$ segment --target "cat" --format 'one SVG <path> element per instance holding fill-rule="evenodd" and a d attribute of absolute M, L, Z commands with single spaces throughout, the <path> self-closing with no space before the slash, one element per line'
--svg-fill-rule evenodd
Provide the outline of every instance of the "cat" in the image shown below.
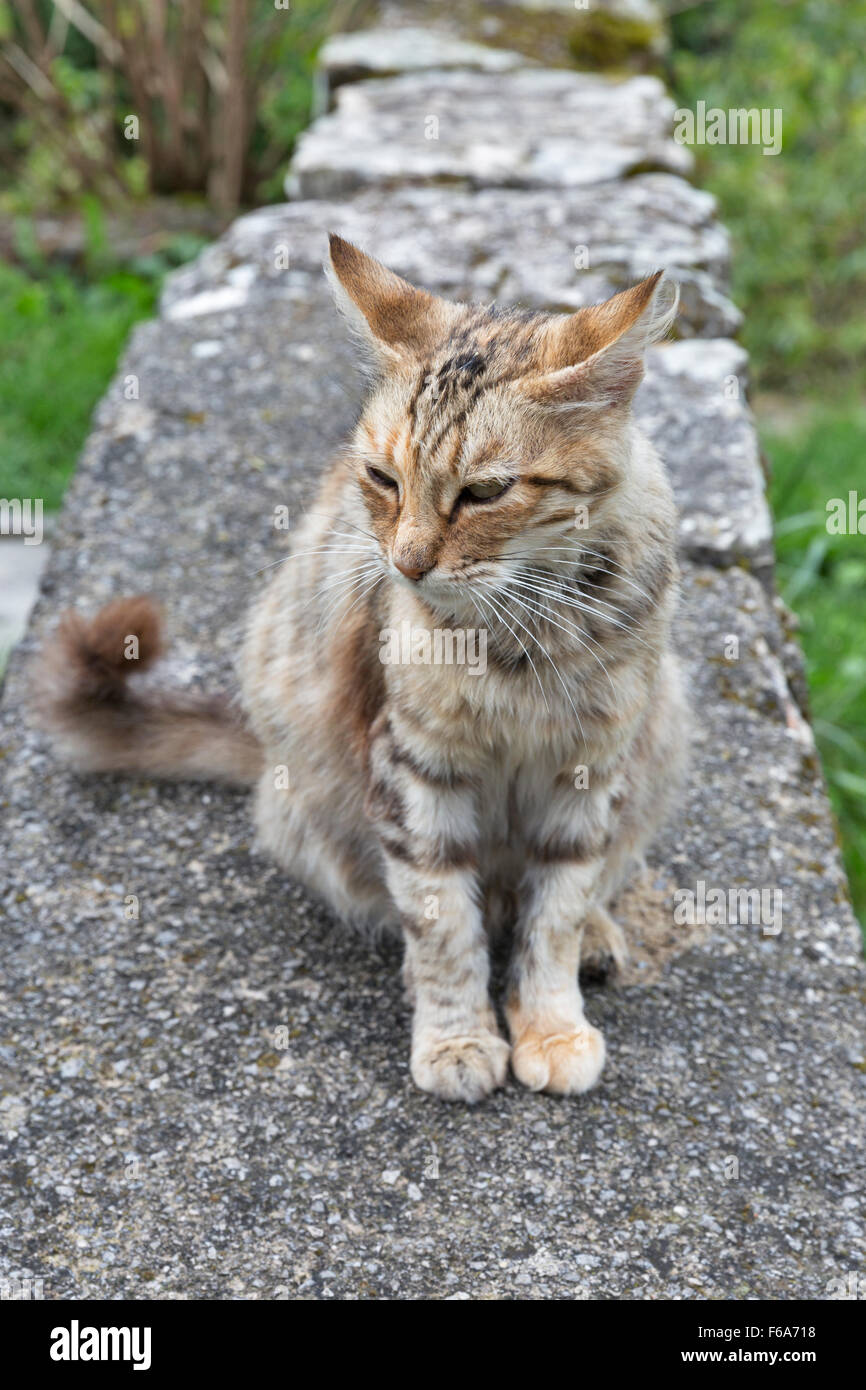
<path fill-rule="evenodd" d="M 645 348 L 669 329 L 677 295 L 660 272 L 596 305 L 563 315 L 452 303 L 415 287 L 351 244 L 332 235 L 328 268 L 340 306 L 367 347 L 375 375 L 354 435 L 324 479 L 316 506 L 303 520 L 290 555 L 253 608 L 240 659 L 241 703 L 180 692 L 144 693 L 135 678 L 161 653 L 160 614 L 148 598 L 120 599 L 90 619 L 69 612 L 44 651 L 37 681 L 39 708 L 62 752 L 80 769 L 215 779 L 255 786 L 255 817 L 260 844 L 341 918 L 403 933 L 406 987 L 413 1007 L 410 1066 L 416 1086 L 443 1099 L 475 1103 L 505 1083 L 508 1063 L 523 1086 L 560 1094 L 584 1093 L 597 1082 L 605 1060 L 604 1036 L 586 1019 L 579 982 L 582 943 L 623 960 L 626 941 L 607 908 L 677 796 L 686 764 L 688 708 L 669 633 L 678 593 L 675 508 L 664 468 L 631 417 L 631 400 L 643 374 Z M 511 1045 L 502 1037 L 489 993 L 489 938 L 512 915 L 513 948 L 503 1010 Z"/>

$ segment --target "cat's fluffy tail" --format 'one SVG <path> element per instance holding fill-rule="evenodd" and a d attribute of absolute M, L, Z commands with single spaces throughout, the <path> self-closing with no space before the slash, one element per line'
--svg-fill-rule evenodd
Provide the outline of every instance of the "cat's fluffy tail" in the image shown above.
<path fill-rule="evenodd" d="M 131 772 L 149 776 L 217 781 L 246 786 L 255 783 L 262 766 L 262 748 L 227 697 L 182 690 L 136 689 L 137 675 L 153 665 L 162 650 L 160 613 L 145 596 L 115 600 L 88 620 L 74 611 L 66 612 L 40 655 L 35 672 L 37 708 L 41 723 L 52 735 L 60 753 L 80 771 Z"/>

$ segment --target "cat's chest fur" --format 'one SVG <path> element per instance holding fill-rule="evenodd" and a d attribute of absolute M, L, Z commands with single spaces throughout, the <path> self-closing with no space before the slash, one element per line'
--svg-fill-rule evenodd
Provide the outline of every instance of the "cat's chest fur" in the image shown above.
<path fill-rule="evenodd" d="M 477 629 L 474 640 L 452 624 L 463 640 L 434 641 L 438 621 L 424 606 L 398 591 L 388 606 L 388 623 L 404 640 L 392 650 L 402 660 L 385 662 L 385 703 L 412 726 L 412 737 L 436 759 L 444 750 L 451 765 L 467 768 L 494 795 L 500 796 L 510 786 L 542 787 L 574 764 L 606 764 L 631 737 L 634 715 L 643 707 L 646 696 L 645 674 L 636 668 L 615 692 L 605 676 L 583 668 L 572 652 L 569 660 L 530 659 L 523 653 L 501 653 L 485 628 Z M 447 660 L 464 652 L 470 654 L 466 660 Z"/>

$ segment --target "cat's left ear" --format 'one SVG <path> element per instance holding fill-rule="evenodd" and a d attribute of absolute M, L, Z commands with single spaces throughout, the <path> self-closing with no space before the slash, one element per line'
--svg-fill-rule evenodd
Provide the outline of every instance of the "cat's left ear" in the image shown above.
<path fill-rule="evenodd" d="M 644 355 L 646 348 L 667 334 L 677 314 L 678 289 L 661 271 L 603 303 L 548 320 L 541 338 L 539 368 L 517 384 L 522 394 L 535 403 L 563 409 L 586 407 L 611 408 L 629 403 L 644 374 Z"/>
<path fill-rule="evenodd" d="M 446 337 L 456 317 L 456 306 L 413 286 L 380 263 L 337 235 L 331 233 L 329 275 L 338 305 L 354 328 L 373 346 L 379 358 L 387 365 L 395 365 L 402 360 L 422 357 L 436 341 Z"/>

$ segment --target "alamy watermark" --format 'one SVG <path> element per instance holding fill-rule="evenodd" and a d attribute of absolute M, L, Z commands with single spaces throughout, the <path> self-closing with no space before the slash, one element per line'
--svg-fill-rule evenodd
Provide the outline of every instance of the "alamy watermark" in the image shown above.
<path fill-rule="evenodd" d="M 39 545 L 43 538 L 43 499 L 10 499 L 0 498 L 0 536 L 24 536 L 24 545 Z"/>
<path fill-rule="evenodd" d="M 827 1295 L 832 1300 L 866 1300 L 866 1276 L 850 1270 L 848 1273 L 835 1276 L 828 1281 L 826 1288 Z"/>
<path fill-rule="evenodd" d="M 677 889 L 674 893 L 674 924 L 679 925 L 706 925 L 710 926 L 733 925 L 760 925 L 763 936 L 776 936 L 781 933 L 783 912 L 782 891 L 777 888 L 708 888 L 705 881 L 698 880 L 694 889 Z"/>
<path fill-rule="evenodd" d="M 831 498 L 824 504 L 827 513 L 826 526 L 827 532 L 832 535 L 866 535 L 866 497 L 861 498 L 856 490 L 850 490 L 846 498 Z"/>
<path fill-rule="evenodd" d="M 150 1369 L 151 1363 L 151 1351 L 152 1331 L 151 1327 L 131 1326 L 81 1326 L 79 1320 L 73 1318 L 69 1326 L 57 1325 L 51 1332 L 50 1358 L 54 1361 L 122 1361 L 131 1363 L 133 1371 Z"/>
<path fill-rule="evenodd" d="M 708 109 L 705 101 L 699 100 L 694 111 L 687 108 L 678 108 L 675 113 L 674 140 L 683 145 L 725 144 L 730 145 L 762 144 L 764 155 L 777 156 L 782 148 L 782 110 L 778 108 L 738 108 L 726 110 L 714 107 Z"/>
<path fill-rule="evenodd" d="M 383 628 L 379 634 L 380 647 L 378 660 L 385 665 L 453 665 L 466 666 L 470 675 L 483 675 L 487 666 L 487 629 L 436 628 L 432 630 L 414 625 L 404 619 L 399 628 Z"/>
<path fill-rule="evenodd" d="M 40 1301 L 44 1299 L 44 1281 L 43 1277 L 1 1275 L 0 1280 L 0 1301 Z"/>

